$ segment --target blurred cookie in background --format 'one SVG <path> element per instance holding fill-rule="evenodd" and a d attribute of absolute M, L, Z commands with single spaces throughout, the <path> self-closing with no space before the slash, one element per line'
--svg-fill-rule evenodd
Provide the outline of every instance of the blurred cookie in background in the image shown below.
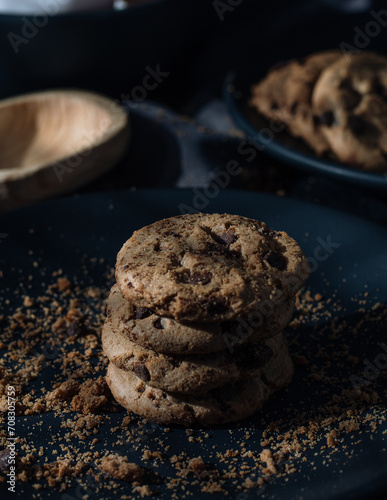
<path fill-rule="evenodd" d="M 357 169 L 377 172 L 387 170 L 387 57 L 365 51 L 359 54 L 344 54 L 339 51 L 325 51 L 300 59 L 295 59 L 275 65 L 261 81 L 251 87 L 250 106 L 267 119 L 283 124 L 293 137 L 302 139 L 314 152 L 317 156 L 329 157 Z"/>

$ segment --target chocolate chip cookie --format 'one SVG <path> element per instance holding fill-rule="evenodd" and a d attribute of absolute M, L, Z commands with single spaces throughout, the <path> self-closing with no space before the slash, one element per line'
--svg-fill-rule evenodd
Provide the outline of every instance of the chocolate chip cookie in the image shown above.
<path fill-rule="evenodd" d="M 273 392 L 289 384 L 293 373 L 293 367 L 287 350 L 282 350 L 280 355 L 275 358 L 268 366 L 270 370 L 269 377 L 265 376 L 265 371 L 258 377 L 251 379 L 242 379 L 204 393 L 196 395 L 184 395 L 172 394 L 162 390 L 154 388 L 145 383 L 131 371 L 125 371 L 118 368 L 111 362 L 108 367 L 107 380 L 114 397 L 123 407 L 157 423 L 166 425 L 175 424 L 190 426 L 196 424 L 209 425 L 233 422 L 248 417 L 260 409 Z"/>
<path fill-rule="evenodd" d="M 268 118 L 285 125 L 291 134 L 302 139 L 320 156 L 329 150 L 329 144 L 316 123 L 312 109 L 312 94 L 314 86 L 321 72 L 328 66 L 342 57 L 342 53 L 338 51 L 328 51 L 309 56 L 305 58 L 278 64 L 270 70 L 267 76 L 259 83 L 251 88 L 252 96 L 250 103 L 258 112 Z"/>
<path fill-rule="evenodd" d="M 159 316 L 147 308 L 138 308 L 123 298 L 117 285 L 113 285 L 108 300 L 107 313 L 112 329 L 120 335 L 124 335 L 130 340 L 146 348 L 151 349 L 159 353 L 180 354 L 205 354 L 235 347 L 248 341 L 264 340 L 281 332 L 290 321 L 294 307 L 294 299 L 289 299 L 283 304 L 274 307 L 262 312 L 262 324 L 251 326 L 244 320 L 215 323 L 178 323 L 173 319 Z"/>
<path fill-rule="evenodd" d="M 314 89 L 312 101 L 314 111 L 318 118 L 321 130 L 330 147 L 339 160 L 357 168 L 374 171 L 387 171 L 387 58 L 370 52 L 365 53 L 348 55 L 331 65 L 322 72 Z"/>
<path fill-rule="evenodd" d="M 188 214 L 159 221 L 138 231 L 124 244 L 117 257 L 116 272 L 117 283 L 123 296 L 137 307 L 148 308 L 161 316 L 173 317 L 180 322 L 213 322 L 234 320 L 243 315 L 247 315 L 261 306 L 274 303 L 281 304 L 291 298 L 304 283 L 310 273 L 309 263 L 297 243 L 283 231 L 273 231 L 265 224 L 242 216 L 223 214 Z"/>
<path fill-rule="evenodd" d="M 104 326 L 102 334 L 102 341 L 104 352 L 111 362 L 121 369 L 134 372 L 138 377 L 150 386 L 172 392 L 187 394 L 206 392 L 214 388 L 242 378 L 253 378 L 259 375 L 271 359 L 276 356 L 284 344 L 284 338 L 282 334 L 261 342 L 256 342 L 237 347 L 232 353 L 227 350 L 214 353 L 199 355 L 166 355 L 144 348 L 128 339 L 125 334 L 113 330 L 111 323 L 108 319 Z"/>

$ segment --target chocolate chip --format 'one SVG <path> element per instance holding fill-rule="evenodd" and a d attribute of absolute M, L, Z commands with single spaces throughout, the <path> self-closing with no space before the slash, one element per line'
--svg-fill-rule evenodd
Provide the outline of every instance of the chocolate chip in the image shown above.
<path fill-rule="evenodd" d="M 201 229 L 205 232 L 212 238 L 213 242 L 207 241 L 205 242 L 206 248 L 208 255 L 223 255 L 233 259 L 237 259 L 241 256 L 239 253 L 229 249 L 230 244 L 238 238 L 231 232 L 220 236 L 215 233 L 209 228 L 205 226 L 201 226 Z M 231 237 L 234 240 L 228 243 Z"/>
<path fill-rule="evenodd" d="M 128 265 L 124 265 L 123 268 L 123 270 L 125 270 L 129 269 L 130 266 Z"/>
<path fill-rule="evenodd" d="M 226 303 L 222 300 L 218 298 L 213 298 L 209 299 L 202 300 L 202 304 L 205 309 L 209 315 L 214 316 L 218 314 L 221 314 L 227 311 L 228 308 Z"/>
<path fill-rule="evenodd" d="M 339 90 L 349 90 L 351 86 L 350 80 L 347 77 L 340 82 L 339 87 L 338 85 Z"/>
<path fill-rule="evenodd" d="M 235 234 L 230 232 L 231 233 L 225 233 L 219 237 L 220 243 L 223 243 L 228 246 L 235 242 L 238 238 Z"/>
<path fill-rule="evenodd" d="M 10 451 L 9 449 L 5 449 L 0 452 L 0 472 L 6 473 L 9 469 L 8 458 L 9 460 L 10 455 Z"/>
<path fill-rule="evenodd" d="M 209 283 L 211 281 L 212 277 L 212 273 L 206 270 L 202 270 L 204 271 L 197 271 L 193 272 L 191 276 L 190 275 L 189 283 L 194 284 L 200 284 L 205 285 Z"/>
<path fill-rule="evenodd" d="M 269 238 L 271 239 L 277 236 L 279 234 L 275 231 L 267 228 L 265 229 L 260 228 L 258 232 L 267 238 Z"/>
<path fill-rule="evenodd" d="M 84 326 L 80 323 L 76 322 L 72 322 L 68 327 L 67 330 L 67 334 L 69 337 L 73 337 L 80 336 L 85 330 Z"/>
<path fill-rule="evenodd" d="M 287 265 L 287 259 L 282 255 L 274 251 L 271 250 L 265 254 L 263 258 L 270 264 L 270 266 L 275 268 L 279 270 L 283 270 L 286 269 Z"/>
<path fill-rule="evenodd" d="M 171 266 L 174 267 L 180 267 L 181 265 L 181 261 L 180 257 L 172 253 L 168 255 L 170 262 Z"/>
<path fill-rule="evenodd" d="M 335 120 L 333 111 L 325 111 L 327 112 L 323 112 L 319 117 L 319 123 L 326 126 L 331 127 Z"/>
<path fill-rule="evenodd" d="M 364 132 L 366 127 L 366 123 L 364 119 L 361 117 L 357 115 L 350 115 L 348 118 L 348 125 L 354 134 L 360 134 Z"/>
<path fill-rule="evenodd" d="M 208 481 L 211 477 L 209 471 L 205 470 L 201 470 L 201 471 L 197 473 L 197 477 L 202 481 Z"/>
<path fill-rule="evenodd" d="M 297 110 L 298 106 L 298 102 L 293 102 L 293 104 L 292 104 L 290 109 L 291 113 L 291 114 L 295 114 Z"/>
<path fill-rule="evenodd" d="M 274 110 L 278 110 L 278 105 L 277 103 L 273 103 L 271 106 L 271 110 L 276 111 Z"/>
<path fill-rule="evenodd" d="M 243 367 L 248 369 L 252 369 L 259 368 L 265 365 L 271 360 L 273 356 L 273 352 L 271 348 L 265 344 L 261 343 L 256 343 L 243 346 L 238 348 L 235 354 L 237 362 Z"/>
<path fill-rule="evenodd" d="M 142 380 L 145 382 L 149 381 L 151 377 L 150 378 L 150 374 L 147 368 L 144 364 L 136 364 L 133 370 L 136 375 Z"/>
<path fill-rule="evenodd" d="M 231 250 L 223 241 L 219 244 L 216 243 L 206 242 L 206 246 L 208 255 L 221 255 L 234 260 L 239 259 L 241 256 L 239 252 L 237 251 Z"/>
<path fill-rule="evenodd" d="M 219 472 L 216 470 L 202 470 L 197 473 L 196 474 L 199 480 L 202 481 L 206 482 L 215 480 L 219 478 Z"/>
<path fill-rule="evenodd" d="M 383 97 L 383 98 L 387 100 L 387 89 L 384 85 L 380 84 L 380 86 L 379 84 L 376 90 L 376 93 Z"/>
<path fill-rule="evenodd" d="M 205 245 L 206 245 L 206 249 L 209 255 L 214 254 L 223 255 L 227 255 L 228 251 L 226 250 L 228 250 L 224 243 L 222 241 L 222 244 L 211 242 L 206 242 Z"/>
<path fill-rule="evenodd" d="M 161 318 L 156 319 L 153 323 L 153 326 L 157 329 L 161 330 L 164 329 L 164 326 L 162 325 Z"/>
<path fill-rule="evenodd" d="M 139 307 L 141 308 L 135 308 L 135 319 L 143 319 L 151 315 L 153 313 L 147 308 Z"/>

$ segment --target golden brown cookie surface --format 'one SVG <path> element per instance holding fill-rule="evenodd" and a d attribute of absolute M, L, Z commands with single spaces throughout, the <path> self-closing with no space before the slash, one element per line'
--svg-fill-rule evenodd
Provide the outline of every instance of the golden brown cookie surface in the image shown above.
<path fill-rule="evenodd" d="M 172 318 L 162 317 L 145 308 L 138 308 L 123 298 L 117 285 L 114 285 L 108 298 L 107 314 L 113 330 L 124 335 L 130 340 L 156 352 L 168 354 L 206 354 L 232 348 L 247 342 L 262 340 L 273 336 L 283 331 L 291 319 L 294 307 L 294 299 L 290 299 L 285 303 L 266 310 L 262 309 L 261 316 L 254 318 L 252 325 L 243 319 L 234 321 L 215 323 L 179 323 Z"/>
<path fill-rule="evenodd" d="M 254 378 L 261 373 L 272 358 L 276 356 L 284 344 L 283 333 L 265 341 L 246 344 L 235 348 L 233 352 L 226 350 L 214 353 L 198 355 L 165 355 L 142 347 L 128 339 L 125 335 L 112 329 L 110 321 L 108 319 L 103 329 L 102 338 L 104 352 L 111 362 L 121 369 L 133 372 L 148 385 L 168 391 L 187 394 L 202 393 L 236 380 L 246 378 Z"/>
<path fill-rule="evenodd" d="M 319 118 L 321 130 L 335 155 L 341 161 L 355 167 L 367 170 L 382 171 L 387 170 L 387 58 L 370 52 L 359 54 L 347 55 L 323 71 L 315 87 L 313 94 L 313 106 L 315 113 Z"/>
<path fill-rule="evenodd" d="M 112 363 L 108 365 L 107 381 L 114 397 L 123 407 L 157 423 L 166 425 L 175 424 L 190 426 L 195 424 L 208 425 L 222 424 L 236 421 L 249 416 L 258 411 L 271 395 L 276 391 L 289 384 L 293 373 L 293 365 L 285 345 L 276 358 L 268 365 L 267 376 L 264 374 L 260 377 L 238 381 L 202 394 L 192 395 L 176 395 L 147 385 L 132 372 L 121 370 Z"/>
<path fill-rule="evenodd" d="M 301 137 L 319 156 L 329 150 L 329 145 L 316 122 L 312 108 L 312 94 L 314 86 L 322 71 L 328 66 L 342 57 L 342 53 L 338 51 L 326 51 L 309 56 L 301 60 L 291 60 L 273 67 L 262 81 L 252 87 L 252 96 L 250 104 L 266 117 L 283 123 L 294 137 Z"/>
<path fill-rule="evenodd" d="M 309 263 L 297 243 L 284 232 L 270 230 L 266 224 L 237 215 L 219 214 L 189 214 L 158 221 L 135 232 L 122 248 L 117 256 L 116 279 L 122 295 L 136 306 L 151 309 L 161 316 L 174 317 L 178 322 L 189 321 L 212 322 L 234 320 L 266 304 L 280 304 L 291 298 L 304 283 L 310 273 Z"/>

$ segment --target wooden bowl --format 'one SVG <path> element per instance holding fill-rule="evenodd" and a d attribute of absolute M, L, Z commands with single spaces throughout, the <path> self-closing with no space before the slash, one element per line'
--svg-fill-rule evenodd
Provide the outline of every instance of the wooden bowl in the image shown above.
<path fill-rule="evenodd" d="M 94 93 L 77 90 L 52 90 L 15 97 L 0 101 L 0 211 L 6 210 L 34 202 L 44 198 L 65 193 L 80 187 L 113 167 L 122 158 L 129 141 L 129 126 L 127 113 L 110 99 Z"/>

